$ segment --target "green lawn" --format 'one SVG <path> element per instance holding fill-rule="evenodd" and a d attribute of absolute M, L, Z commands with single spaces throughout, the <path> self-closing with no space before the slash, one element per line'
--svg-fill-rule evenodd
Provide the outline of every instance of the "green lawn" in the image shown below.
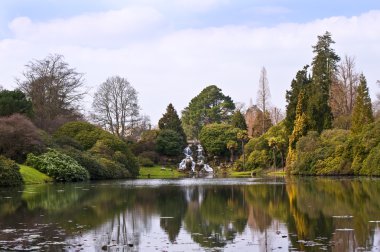
<path fill-rule="evenodd" d="M 53 181 L 53 179 L 46 175 L 31 167 L 23 165 L 19 165 L 20 167 L 20 172 L 22 176 L 23 180 L 25 184 L 39 184 L 51 182 Z"/>
<path fill-rule="evenodd" d="M 179 172 L 176 167 L 167 167 L 163 168 L 162 166 L 155 166 L 153 167 L 140 167 L 140 174 L 138 178 L 177 178 L 181 177 L 186 176 L 186 173 Z"/>
<path fill-rule="evenodd" d="M 252 171 L 244 171 L 236 172 L 238 171 L 233 171 L 227 175 L 230 177 L 251 177 L 252 175 Z M 255 173 L 253 176 L 256 175 Z"/>
<path fill-rule="evenodd" d="M 279 170 L 277 171 L 269 172 L 268 175 L 271 176 L 286 176 L 287 175 L 285 171 Z"/>
<path fill-rule="evenodd" d="M 256 169 L 258 170 L 250 171 L 241 171 L 239 172 L 235 171 L 231 171 L 228 175 L 228 176 L 233 177 L 248 177 L 261 175 L 274 176 L 285 176 L 286 174 L 286 172 L 281 169 L 276 169 L 278 170 L 272 169 L 268 170 Z"/>

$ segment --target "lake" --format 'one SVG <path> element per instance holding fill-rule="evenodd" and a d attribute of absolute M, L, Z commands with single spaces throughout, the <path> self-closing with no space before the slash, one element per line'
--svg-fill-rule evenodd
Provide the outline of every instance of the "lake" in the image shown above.
<path fill-rule="evenodd" d="M 341 178 L 297 177 L 281 178 L 190 178 L 167 180 L 132 180 L 80 183 L 37 185 L 14 189 L 0 187 L 0 250 L 35 251 L 211 251 L 340 251 L 380 250 L 380 180 L 372 178 Z"/>

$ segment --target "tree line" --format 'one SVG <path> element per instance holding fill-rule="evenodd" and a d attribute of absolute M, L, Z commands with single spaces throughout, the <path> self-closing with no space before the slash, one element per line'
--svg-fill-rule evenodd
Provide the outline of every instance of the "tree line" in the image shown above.
<path fill-rule="evenodd" d="M 365 75 L 356 71 L 354 57 L 344 56 L 342 61 L 332 47 L 334 43 L 331 33 L 327 32 L 317 38 L 317 43 L 312 47 L 314 55 L 310 65 L 306 65 L 297 72 L 286 94 L 286 115 L 282 121 L 279 109 L 270 107 L 270 93 L 267 69 L 262 68 L 258 82 L 257 105 L 252 104 L 246 109 L 240 104 L 235 102 L 216 85 L 207 86 L 188 103 L 179 116 L 171 102 L 158 123 L 158 127 L 152 127 L 148 116 L 141 115 L 137 92 L 127 79 L 119 76 L 111 76 L 101 83 L 93 96 L 92 113 L 86 116 L 82 113 L 81 103 L 86 92 L 82 73 L 69 66 L 62 55 L 52 54 L 41 60 L 33 60 L 26 64 L 21 79 L 16 80 L 18 88 L 14 90 L 0 90 L 0 154 L 19 163 L 26 162 L 46 172 L 49 165 L 45 160 L 59 160 L 76 168 L 83 167 L 87 172 L 77 170 L 82 176 L 70 180 L 113 178 L 137 176 L 139 165 L 152 166 L 156 164 L 175 165 L 182 157 L 182 150 L 190 142 L 199 142 L 204 146 L 209 162 L 216 167 L 229 167 L 236 170 L 264 170 L 269 168 L 286 167 L 288 172 L 298 174 L 380 174 L 377 155 L 380 140 L 377 136 L 379 101 L 372 104 Z"/>

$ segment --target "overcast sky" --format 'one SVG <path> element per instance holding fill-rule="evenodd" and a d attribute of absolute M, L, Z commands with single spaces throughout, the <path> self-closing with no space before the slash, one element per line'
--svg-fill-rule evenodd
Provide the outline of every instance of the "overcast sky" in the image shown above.
<path fill-rule="evenodd" d="M 108 0 L 0 0 L 0 85 L 8 89 L 16 88 L 15 78 L 20 78 L 25 65 L 32 59 L 43 59 L 50 53 L 62 54 L 70 66 L 85 74 L 85 84 L 90 90 L 83 107 L 90 109 L 92 101 L 91 95 L 108 76 L 119 75 L 128 79 L 138 92 L 142 113 L 150 116 L 154 125 L 162 115 L 168 104 L 172 103 L 179 113 L 206 86 L 213 84 L 219 87 L 236 102 L 249 103 L 251 98 L 255 104 L 260 71 L 263 66 L 267 69 L 272 105 L 285 110 L 285 93 L 298 70 L 311 62 L 313 56 L 311 47 L 325 31 L 330 31 L 336 43 L 333 47 L 340 56 L 348 55 L 356 57 L 356 70 L 366 75 L 372 99 L 380 90 L 376 83 L 380 76 L 380 0 L 321 0 L 317 1 L 291 0 Z"/>

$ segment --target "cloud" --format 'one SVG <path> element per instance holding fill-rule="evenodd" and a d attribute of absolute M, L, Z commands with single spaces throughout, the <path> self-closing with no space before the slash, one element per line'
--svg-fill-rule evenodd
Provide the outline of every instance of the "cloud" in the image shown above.
<path fill-rule="evenodd" d="M 13 76 L 20 76 L 24 64 L 34 58 L 41 59 L 49 53 L 59 53 L 65 55 L 67 62 L 85 75 L 87 85 L 92 87 L 91 92 L 95 91 L 97 86 L 108 77 L 117 74 L 127 78 L 138 91 L 143 113 L 150 115 L 154 125 L 164 112 L 167 105 L 172 101 L 177 111 L 181 111 L 189 102 L 196 95 L 207 85 L 216 84 L 235 101 L 248 103 L 251 97 L 255 102 L 261 66 L 266 66 L 273 104 L 285 109 L 285 93 L 298 70 L 311 62 L 313 55 L 311 46 L 317 42 L 317 35 L 321 35 L 327 30 L 331 32 L 336 43 L 334 47 L 339 55 L 347 54 L 356 57 L 358 71 L 363 71 L 367 78 L 372 97 L 378 89 L 375 81 L 380 78 L 378 72 L 378 60 L 380 56 L 380 25 L 380 11 L 373 11 L 352 17 L 333 17 L 306 23 L 288 23 L 270 27 L 227 26 L 192 29 L 172 30 L 162 14 L 156 10 L 148 8 L 128 8 L 117 11 L 85 14 L 67 19 L 54 20 L 43 23 L 36 23 L 28 18 L 17 18 L 9 24 L 15 37 L 5 40 L 0 40 L 0 57 L 8 60 L 0 62 L 0 68 L 5 70 L 0 78 L 0 84 L 6 87 L 13 83 Z M 91 96 L 86 102 L 91 105 Z"/>
<path fill-rule="evenodd" d="M 187 10 L 200 11 L 205 11 L 220 5 L 224 5 L 229 3 L 231 1 L 227 0 L 176 0 L 178 1 L 173 1 L 174 4 L 178 6 L 180 6 L 187 9 Z"/>
<path fill-rule="evenodd" d="M 279 6 L 263 6 L 259 7 L 256 7 L 251 10 L 249 10 L 247 11 L 252 12 L 258 14 L 267 15 L 284 14 L 290 13 L 291 11 L 290 9 L 285 7 Z"/>
<path fill-rule="evenodd" d="M 93 13 L 85 14 L 67 19 L 57 19 L 46 22 L 34 22 L 27 17 L 20 17 L 13 20 L 9 25 L 9 29 L 17 39 L 25 40 L 48 44 L 56 44 L 54 45 L 73 43 L 85 46 L 111 46 L 120 45 L 119 42 L 124 44 L 126 40 L 139 38 L 143 32 L 146 33 L 158 27 L 163 17 L 159 12 L 154 9 L 146 7 L 129 7 L 123 9 L 97 13 Z M 120 41 L 114 39 L 124 39 Z"/>

